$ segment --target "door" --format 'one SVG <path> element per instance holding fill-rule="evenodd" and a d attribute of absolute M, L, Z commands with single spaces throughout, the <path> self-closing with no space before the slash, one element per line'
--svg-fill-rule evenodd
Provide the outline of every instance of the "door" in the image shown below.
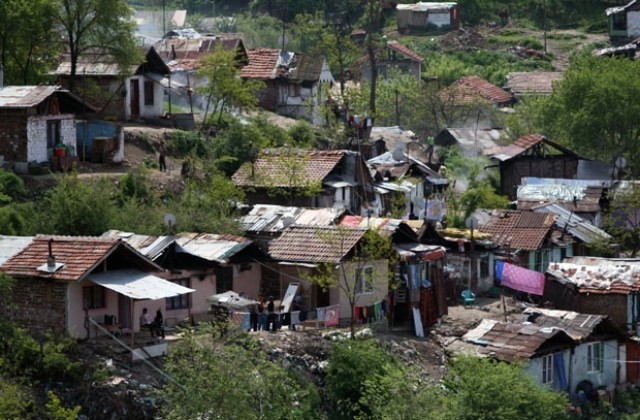
<path fill-rule="evenodd" d="M 140 112 L 140 100 L 139 79 L 131 79 L 130 82 L 130 108 L 132 117 L 139 116 Z"/>
<path fill-rule="evenodd" d="M 233 289 L 233 267 L 221 267 L 216 270 L 216 293 L 223 293 Z"/>
<path fill-rule="evenodd" d="M 122 294 L 118 294 L 118 322 L 122 328 L 132 328 L 131 321 L 130 316 L 131 318 L 131 303 L 129 298 Z"/>

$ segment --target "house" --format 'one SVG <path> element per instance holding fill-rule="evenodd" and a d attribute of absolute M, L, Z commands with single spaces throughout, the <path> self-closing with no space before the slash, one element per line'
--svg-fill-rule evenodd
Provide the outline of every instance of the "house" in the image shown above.
<path fill-rule="evenodd" d="M 553 91 L 554 85 L 563 79 L 563 72 L 512 72 L 507 75 L 507 80 L 506 89 L 514 95 L 516 99 L 519 99 L 532 96 L 543 96 L 550 95 Z"/>
<path fill-rule="evenodd" d="M 563 259 L 563 261 L 550 264 L 546 272 L 546 282 L 543 300 L 549 302 L 559 309 L 606 315 L 627 330 L 636 330 L 640 324 L 640 260 L 619 258 L 614 259 L 591 257 L 575 257 Z"/>
<path fill-rule="evenodd" d="M 515 141 L 511 144 L 503 147 L 490 156 L 499 165 L 501 186 L 500 193 L 506 195 L 512 200 L 517 199 L 517 187 L 522 184 L 522 177 L 538 177 L 572 179 L 576 178 L 579 162 L 584 159 L 565 147 L 539 134 L 532 133 L 524 136 Z"/>
<path fill-rule="evenodd" d="M 151 47 L 145 52 L 145 61 L 137 66 L 133 66 L 123 70 L 111 56 L 99 53 L 85 54 L 78 58 L 74 92 L 100 109 L 102 115 L 128 120 L 149 119 L 160 119 L 164 114 L 164 89 L 169 87 L 166 79 L 169 74 L 169 69 L 155 49 Z M 65 87 L 69 87 L 71 70 L 71 62 L 68 54 L 51 74 L 58 77 L 59 83 Z"/>
<path fill-rule="evenodd" d="M 376 307 L 385 308 L 388 289 L 388 263 L 386 259 L 376 260 L 369 260 L 360 257 L 357 249 L 368 229 L 341 227 L 328 227 L 292 225 L 270 244 L 269 255 L 276 263 L 269 264 L 263 272 L 270 272 L 270 278 L 263 278 L 262 290 L 270 290 L 274 296 L 283 296 L 290 283 L 298 283 L 298 293 L 303 299 L 303 309 L 308 310 L 335 305 L 339 306 L 339 317 L 341 323 L 349 321 L 352 310 L 346 290 L 351 290 L 357 307 Z M 327 291 L 310 281 L 311 277 L 325 271 L 323 267 L 333 268 L 327 275 L 334 276 L 334 282 L 343 286 L 331 287 Z"/>
<path fill-rule="evenodd" d="M 191 88 L 203 87 L 207 82 L 205 77 L 196 73 L 201 67 L 201 59 L 212 54 L 219 48 L 225 51 L 235 51 L 235 59 L 237 66 L 241 67 L 248 64 L 248 55 L 242 39 L 236 36 L 214 35 L 202 35 L 192 29 L 171 30 L 158 42 L 154 46 L 160 56 L 166 63 L 170 71 L 170 82 L 174 88 L 169 94 L 172 104 L 188 108 L 192 106 L 204 110 L 207 106 L 207 100 Z"/>
<path fill-rule="evenodd" d="M 131 331 L 140 331 L 139 319 L 143 306 L 157 306 L 160 299 L 175 299 L 194 290 L 159 278 L 153 274 L 163 271 L 160 267 L 118 238 L 77 237 L 63 236 L 39 236 L 34 238 L 26 247 L 3 264 L 0 270 L 14 278 L 15 282 L 10 295 L 5 297 L 11 304 L 0 305 L 1 315 L 29 330 L 57 334 L 65 334 L 75 338 L 89 338 L 93 333 L 100 334 L 84 321 L 87 316 L 101 321 L 107 316 L 115 315 L 119 327 Z"/>
<path fill-rule="evenodd" d="M 525 361 L 524 369 L 541 385 L 549 387 L 557 391 L 573 394 L 583 390 L 588 395 L 595 390 L 604 388 L 610 392 L 614 390 L 616 385 L 626 382 L 626 334 L 605 316 L 562 311 L 553 311 L 536 308 L 527 308 L 516 322 L 507 322 L 485 319 L 474 329 L 467 332 L 461 339 L 467 344 L 456 344 L 453 349 L 474 353 L 480 356 L 494 358 L 506 362 Z"/>
<path fill-rule="evenodd" d="M 34 237 L 28 236 L 12 236 L 0 235 L 0 266 L 1 266 L 12 257 L 20 252 L 25 248 L 32 242 Z"/>
<path fill-rule="evenodd" d="M 201 233 L 192 233 L 184 232 L 173 235 L 149 236 L 114 230 L 104 232 L 103 237 L 119 238 L 166 270 L 155 275 L 166 280 L 194 290 L 192 294 L 167 300 L 166 305 L 162 308 L 167 320 L 181 321 L 186 318 L 197 320 L 205 317 L 211 307 L 207 298 L 214 294 L 221 293 L 231 290 L 246 294 L 249 298 L 257 299 L 260 293 L 261 266 L 259 260 L 265 259 L 266 255 L 260 252 L 252 241 L 244 237 L 228 234 L 224 235 Z"/>
<path fill-rule="evenodd" d="M 295 150 L 294 149 L 264 149 L 254 161 L 243 164 L 232 177 L 234 184 L 244 190 L 248 204 L 281 204 L 285 202 L 292 206 L 328 208 L 326 207 L 343 208 L 355 214 L 360 214 L 363 210 L 373 200 L 372 179 L 366 164 L 358 153 L 344 150 Z"/>
<path fill-rule="evenodd" d="M 390 73 L 395 70 L 405 74 L 409 74 L 414 76 L 416 80 L 421 81 L 421 69 L 424 58 L 398 41 L 394 40 L 389 40 L 376 55 L 376 65 L 378 77 L 386 79 L 390 77 Z M 358 60 L 355 65 L 360 67 L 355 71 L 360 73 L 361 80 L 371 82 L 371 71 L 369 59 L 365 56 Z"/>
<path fill-rule="evenodd" d="M 418 2 L 414 4 L 399 4 L 396 6 L 397 12 L 397 21 L 398 31 L 403 34 L 408 34 L 414 32 L 427 31 L 435 29 L 457 29 L 460 25 L 459 9 L 457 3 L 453 2 Z"/>
<path fill-rule="evenodd" d="M 637 0 L 633 0 L 623 6 L 619 6 L 607 8 L 605 12 L 608 19 L 608 29 L 609 35 L 612 40 L 617 40 L 634 39 L 640 37 L 640 4 Z"/>
<path fill-rule="evenodd" d="M 256 80 L 263 81 L 267 86 L 258 93 L 259 106 L 265 109 L 288 117 L 305 119 L 314 124 L 321 124 L 324 120 L 321 109 L 327 99 L 327 92 L 334 85 L 335 81 L 325 58 L 321 56 L 308 55 L 276 49 L 266 48 L 248 50 L 248 64 L 241 69 L 241 78 L 248 80 Z"/>
<path fill-rule="evenodd" d="M 442 193 L 447 187 L 449 181 L 431 168 L 417 159 L 406 154 L 401 150 L 397 150 L 392 153 L 386 152 L 366 162 L 374 172 L 374 194 L 375 198 L 372 204 L 373 215 L 394 215 L 416 219 L 424 212 L 426 205 L 425 198 L 437 193 Z"/>
<path fill-rule="evenodd" d="M 64 145 L 69 153 L 75 155 L 76 145 L 76 114 L 83 114 L 92 113 L 98 110 L 77 96 L 59 86 L 2 86 L 0 75 L 0 152 L 1 160 L 10 162 L 16 172 L 26 173 L 30 162 L 40 163 L 54 161 L 54 149 L 59 145 Z"/>
<path fill-rule="evenodd" d="M 443 147 L 456 147 L 465 155 L 474 157 L 480 155 L 489 156 L 502 146 L 504 140 L 502 138 L 504 130 L 500 128 L 444 128 L 434 139 L 435 145 Z"/>

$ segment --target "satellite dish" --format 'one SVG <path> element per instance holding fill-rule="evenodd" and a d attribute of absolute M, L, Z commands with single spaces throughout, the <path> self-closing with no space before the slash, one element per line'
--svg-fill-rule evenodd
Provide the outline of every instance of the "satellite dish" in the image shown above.
<path fill-rule="evenodd" d="M 175 227 L 176 219 L 175 215 L 168 213 L 164 216 L 164 217 L 164 223 L 167 227 L 172 228 L 174 225 Z"/>
<path fill-rule="evenodd" d="M 615 167 L 619 169 L 623 169 L 626 167 L 627 163 L 626 159 L 622 156 L 618 156 L 615 161 Z"/>
<path fill-rule="evenodd" d="M 282 218 L 282 223 L 284 228 L 286 228 L 292 224 L 296 220 L 292 217 L 290 216 L 286 216 Z"/>
<path fill-rule="evenodd" d="M 401 162 L 406 160 L 405 153 L 405 147 L 404 143 L 398 143 L 395 149 L 392 153 L 392 157 L 397 161 Z"/>
<path fill-rule="evenodd" d="M 478 224 L 478 219 L 473 216 L 469 216 L 465 221 L 465 224 L 467 228 L 472 229 L 476 229 Z"/>

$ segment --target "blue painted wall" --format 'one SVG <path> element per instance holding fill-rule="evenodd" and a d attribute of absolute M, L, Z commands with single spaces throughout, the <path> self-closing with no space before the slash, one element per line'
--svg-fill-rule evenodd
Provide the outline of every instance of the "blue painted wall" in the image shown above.
<path fill-rule="evenodd" d="M 87 161 L 91 158 L 93 138 L 98 137 L 117 137 L 118 128 L 118 124 L 105 121 L 78 121 L 76 126 L 77 148 L 77 155 L 82 159 L 84 158 L 83 153 L 83 148 Z"/>

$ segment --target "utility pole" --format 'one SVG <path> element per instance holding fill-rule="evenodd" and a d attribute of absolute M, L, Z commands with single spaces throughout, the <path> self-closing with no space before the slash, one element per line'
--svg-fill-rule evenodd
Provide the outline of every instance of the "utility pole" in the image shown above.
<path fill-rule="evenodd" d="M 546 0 L 543 0 L 543 28 L 544 48 L 544 53 L 546 56 L 547 50 L 547 34 L 546 15 Z"/>
<path fill-rule="evenodd" d="M 166 33 L 166 12 L 165 8 L 166 4 L 166 0 L 163 0 L 162 5 L 162 10 L 163 28 L 163 32 L 162 36 L 164 37 Z"/>

